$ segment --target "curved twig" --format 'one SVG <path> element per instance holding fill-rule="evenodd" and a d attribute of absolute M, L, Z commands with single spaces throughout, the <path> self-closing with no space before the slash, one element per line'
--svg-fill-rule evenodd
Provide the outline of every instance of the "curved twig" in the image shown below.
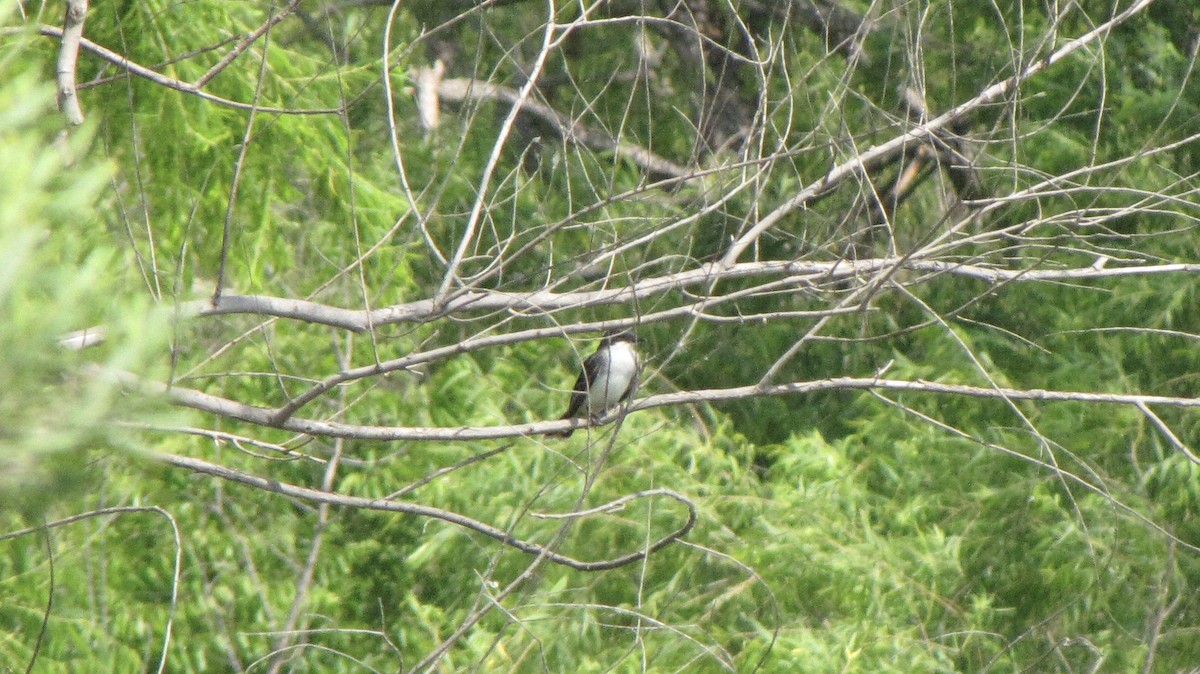
<path fill-rule="evenodd" d="M 307 488 L 261 477 L 197 459 L 156 452 L 154 458 L 170 465 L 290 497 L 321 504 L 399 513 L 440 520 L 486 536 L 528 554 L 540 556 L 556 564 L 581 571 L 598 571 L 614 569 L 643 559 L 689 533 L 698 521 L 698 514 L 694 503 L 678 493 L 664 489 L 655 489 L 625 497 L 614 502 L 622 505 L 632 499 L 651 496 L 666 496 L 685 505 L 688 511 L 687 521 L 675 530 L 640 550 L 620 557 L 597 561 L 583 561 L 555 552 L 544 547 L 515 537 L 503 530 L 488 524 L 451 511 L 418 504 L 381 499 L 372 499 Z"/>
<path fill-rule="evenodd" d="M 119 514 L 151 512 L 163 516 L 172 525 L 175 547 L 174 568 L 172 580 L 171 599 L 164 635 L 158 673 L 162 674 L 165 670 L 173 629 L 173 622 L 177 606 L 178 592 L 182 570 L 182 542 L 177 523 L 173 516 L 165 510 L 156 506 L 122 506 L 101 509 L 79 514 L 37 526 L 0 534 L 0 541 L 11 539 L 41 531 L 46 531 L 94 517 Z"/>
<path fill-rule="evenodd" d="M 31 674 L 38 659 L 48 631 L 48 627 L 54 604 L 53 600 L 56 586 L 55 559 L 53 546 L 48 527 L 44 526 L 38 529 L 43 534 L 48 563 L 49 585 L 45 607 L 39 629 L 32 651 L 29 662 L 25 670 L 25 674 Z"/>

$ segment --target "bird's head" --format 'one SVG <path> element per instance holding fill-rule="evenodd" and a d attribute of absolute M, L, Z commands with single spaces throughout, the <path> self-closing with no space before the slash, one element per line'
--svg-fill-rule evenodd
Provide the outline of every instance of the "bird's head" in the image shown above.
<path fill-rule="evenodd" d="M 606 331 L 601 344 L 608 345 L 620 342 L 626 342 L 637 345 L 638 339 L 632 328 L 617 328 Z"/>

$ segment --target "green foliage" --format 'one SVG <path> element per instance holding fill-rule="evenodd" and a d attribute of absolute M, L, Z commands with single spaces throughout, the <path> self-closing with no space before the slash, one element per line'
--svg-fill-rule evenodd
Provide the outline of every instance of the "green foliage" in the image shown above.
<path fill-rule="evenodd" d="M 91 127 L 64 137 L 54 108 L 53 91 L 14 50 L 14 44 L 0 48 L 0 70 L 6 73 L 0 93 L 0 311 L 0 379 L 5 383 L 0 396 L 0 518 L 6 529 L 40 524 L 103 483 L 94 463 L 111 454 L 144 448 L 125 424 L 167 419 L 161 404 L 148 395 L 122 387 L 114 375 L 126 371 L 161 377 L 167 316 L 153 307 L 140 283 L 132 256 L 122 252 L 103 225 L 101 195 L 111 178 L 111 167 L 90 157 Z M 0 608 L 0 664 L 13 665 L 33 662 L 48 593 L 56 593 L 53 629 L 46 635 L 36 671 L 61 672 L 98 668 L 116 671 L 141 668 L 143 652 L 116 639 L 79 603 L 83 594 L 61 595 L 62 587 L 85 587 L 84 551 L 71 544 L 50 570 L 46 547 L 58 548 L 56 531 L 27 535 L 27 541 L 6 541 L 0 561 L 0 591 L 8 598 Z M 80 351 L 59 344 L 70 332 L 100 327 L 106 338 L 102 346 Z M 48 573 L 58 573 L 53 587 Z"/>
<path fill-rule="evenodd" d="M 231 236 L 224 288 L 365 309 L 432 297 L 468 221 L 509 104 L 471 100 L 426 135 L 411 99 L 412 44 L 437 44 L 475 65 L 474 77 L 515 89 L 544 42 L 545 9 L 509 2 L 461 13 L 463 3 L 405 2 L 391 22 L 393 118 L 378 80 L 387 9 L 302 4 L 306 19 L 285 19 L 204 88 L 228 101 L 339 114 L 250 113 L 131 76 L 85 53 L 79 66 L 88 125 L 64 135 L 53 107 L 51 42 L 25 29 L 0 36 L 0 517 L 4 532 L 118 503 L 163 509 L 105 516 L 0 542 L 0 671 L 32 661 L 50 593 L 54 596 L 35 671 L 141 671 L 158 666 L 169 624 L 168 672 L 267 671 L 310 557 L 315 560 L 289 668 L 310 672 L 407 671 L 482 607 L 495 607 L 449 649 L 439 671 L 939 672 L 1140 671 L 1152 653 L 1163 672 L 1198 662 L 1200 468 L 1157 427 L 1158 418 L 1189 448 L 1200 447 L 1200 421 L 1191 411 L 963 397 L 838 391 L 636 412 L 618 425 L 578 432 L 572 440 L 405 442 L 317 439 L 206 414 L 190 432 L 145 428 L 185 423 L 100 371 L 121 371 L 264 407 L 282 406 L 330 374 L 501 331 L 670 310 L 697 288 L 619 306 L 497 315 L 463 312 L 422 325 L 383 325 L 362 334 L 254 316 L 180 317 L 168 342 L 166 311 L 212 294 L 228 214 Z M 1108 18 L 1111 2 L 1079 2 L 1055 17 L 1044 3 L 902 3 L 865 39 L 861 64 L 832 51 L 828 35 L 770 24 L 776 58 L 737 89 L 764 93 L 760 144 L 783 152 L 659 191 L 628 156 L 555 140 L 549 130 L 517 126 L 502 153 L 458 276 L 516 296 L 564 279 L 555 290 L 618 287 L 635 278 L 692 269 L 837 163 L 896 133 L 899 85 L 916 86 L 937 115 Z M 988 195 L 1001 196 L 1079 172 L 983 215 L 960 238 L 1007 228 L 1006 236 L 964 243 L 946 260 L 1007 268 L 1195 260 L 1197 143 L 1148 153 L 1199 131 L 1200 87 L 1178 34 L 1196 10 L 1161 0 L 1160 10 L 1048 69 L 969 121 Z M 780 369 L 774 383 L 871 374 L 978 386 L 1196 396 L 1197 281 L 1185 275 L 1106 278 L 1075 284 L 997 283 L 900 271 L 855 313 L 835 316 Z M 310 420 L 382 426 L 496 426 L 555 418 L 591 341 L 576 337 L 491 348 L 339 385 L 297 413 Z M 684 165 L 698 157 L 695 66 L 667 52 L 650 74 L 629 49 L 641 24 L 591 16 L 554 49 L 535 97 L 571 119 Z M 737 322 L 665 321 L 640 330 L 654 392 L 752 385 L 815 324 L 810 316 L 766 317 L 831 308 L 848 288 L 810 279 L 812 286 L 749 295 L 710 309 Z M 585 562 L 634 553 L 683 524 L 684 506 L 657 496 L 582 518 L 549 518 L 664 486 L 696 502 L 696 529 L 642 562 L 588 573 L 542 561 L 511 595 L 498 593 L 529 570 L 532 556 L 442 520 L 319 506 L 140 460 L 140 451 L 191 456 L 276 481 L 324 489 L 329 457 L 341 457 L 329 489 L 366 498 L 400 498 L 473 518 Z M 182 82 L 194 82 L 219 63 L 229 44 L 262 24 L 263 5 L 156 1 L 92 7 L 86 36 Z M 948 187 L 939 170 L 892 217 L 890 242 L 855 233 L 863 199 L 881 185 L 846 186 L 780 221 L 753 249 L 758 259 L 806 261 L 898 252 L 945 234 Z M 79 353 L 58 346 L 66 332 L 104 325 L 106 344 Z M 557 3 L 558 28 L 582 18 L 583 5 Z M 658 238 L 589 267 L 599 255 L 652 234 Z M 182 536 L 182 568 L 176 585 L 173 522 Z M 722 280 L 721 293 L 751 289 L 755 280 Z M 752 3 L 732 3 L 717 19 L 729 23 Z M 391 149 L 393 131 L 404 161 L 405 189 Z M 649 49 L 669 44 L 649 29 Z"/>
<path fill-rule="evenodd" d="M 0 349 L 10 356 L 0 361 L 0 378 L 6 383 L 0 397 L 0 415 L 6 420 L 0 436 L 0 492 L 9 506 L 33 516 L 42 511 L 54 495 L 64 496 L 81 487 L 85 477 L 83 451 L 126 445 L 125 433 L 111 422 L 117 416 L 132 421 L 149 402 L 143 396 L 123 391 L 109 374 L 86 369 L 90 363 L 112 371 L 141 371 L 164 353 L 163 318 L 137 290 L 136 279 L 112 270 L 127 267 L 130 260 L 111 244 L 98 219 L 96 202 L 111 173 L 106 166 L 85 159 L 89 137 L 86 132 L 64 140 L 52 118 L 53 92 L 7 51 L 0 56 L 15 71 L 0 92 L 0 270 Z M 79 352 L 63 346 L 58 341 L 73 331 L 99 327 L 107 334 L 107 345 L 94 352 Z"/>

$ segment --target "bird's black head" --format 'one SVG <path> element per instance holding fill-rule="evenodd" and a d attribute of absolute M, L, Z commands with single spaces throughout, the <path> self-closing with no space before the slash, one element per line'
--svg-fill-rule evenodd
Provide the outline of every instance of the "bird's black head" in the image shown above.
<path fill-rule="evenodd" d="M 618 342 L 628 342 L 634 344 L 638 342 L 637 336 L 631 328 L 617 328 L 606 331 L 602 341 L 604 345 L 611 344 Z"/>

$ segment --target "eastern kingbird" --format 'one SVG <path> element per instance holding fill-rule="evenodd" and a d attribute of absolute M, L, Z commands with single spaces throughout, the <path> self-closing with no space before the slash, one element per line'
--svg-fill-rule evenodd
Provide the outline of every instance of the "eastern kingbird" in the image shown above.
<path fill-rule="evenodd" d="M 583 362 L 583 370 L 576 381 L 567 411 L 560 419 L 569 419 L 584 416 L 595 419 L 629 397 L 636 385 L 638 362 L 636 347 L 637 339 L 632 330 L 617 330 L 607 332 L 594 353 Z M 575 430 L 571 428 L 550 435 L 569 438 Z"/>

